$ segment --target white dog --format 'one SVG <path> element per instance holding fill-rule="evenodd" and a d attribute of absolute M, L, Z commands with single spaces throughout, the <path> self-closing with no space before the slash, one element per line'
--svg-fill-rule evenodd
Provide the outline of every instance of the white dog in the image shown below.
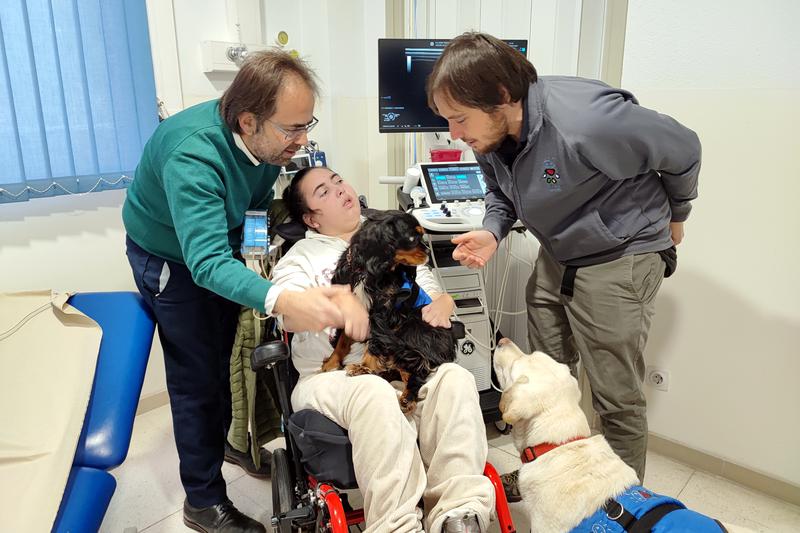
<path fill-rule="evenodd" d="M 652 531 L 730 532 L 746 530 L 724 526 L 712 519 L 688 510 L 676 500 L 653 493 L 641 487 L 635 471 L 624 463 L 612 450 L 602 435 L 591 437 L 587 421 L 579 406 L 580 392 L 577 381 L 570 373 L 569 368 L 541 352 L 526 355 L 510 340 L 502 339 L 494 354 L 494 368 L 503 391 L 500 404 L 504 422 L 513 426 L 511 435 L 524 463 L 519 472 L 519 487 L 534 533 L 552 533 L 574 531 L 607 532 L 626 531 L 651 531 L 654 519 L 659 526 Z M 624 530 L 621 522 L 627 522 Z"/>

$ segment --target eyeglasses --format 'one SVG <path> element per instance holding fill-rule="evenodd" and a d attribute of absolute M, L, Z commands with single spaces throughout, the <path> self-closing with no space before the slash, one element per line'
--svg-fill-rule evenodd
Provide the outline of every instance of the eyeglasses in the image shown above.
<path fill-rule="evenodd" d="M 288 130 L 268 119 L 264 119 L 268 122 L 278 131 L 285 135 L 285 141 L 295 140 L 308 133 L 318 124 L 319 120 L 315 117 L 312 116 L 312 121 L 305 125 L 298 128 L 288 129 Z"/>

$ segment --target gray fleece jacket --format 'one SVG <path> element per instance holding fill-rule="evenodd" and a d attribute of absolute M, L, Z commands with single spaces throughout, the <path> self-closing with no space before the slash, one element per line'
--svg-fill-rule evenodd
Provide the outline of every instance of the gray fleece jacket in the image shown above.
<path fill-rule="evenodd" d="M 527 107 L 527 143 L 509 169 L 496 152 L 476 156 L 483 171 L 487 187 L 484 226 L 499 240 L 505 237 L 517 218 L 537 237 L 541 244 L 555 259 L 564 264 L 582 266 L 607 262 L 626 255 L 665 250 L 672 245 L 669 223 L 685 221 L 691 209 L 690 201 L 696 198 L 701 149 L 697 135 L 670 117 L 642 107 L 630 92 L 613 88 L 599 81 L 579 78 L 544 76 L 531 85 L 525 103 Z"/>

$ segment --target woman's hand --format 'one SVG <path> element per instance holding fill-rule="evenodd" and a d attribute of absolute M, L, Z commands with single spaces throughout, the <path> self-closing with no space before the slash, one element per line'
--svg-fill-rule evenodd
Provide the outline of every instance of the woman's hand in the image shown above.
<path fill-rule="evenodd" d="M 437 327 L 443 327 L 447 328 L 451 327 L 450 318 L 453 312 L 455 304 L 453 299 L 448 293 L 441 293 L 432 298 L 432 302 L 422 308 L 422 316 L 423 320 L 432 326 Z"/>

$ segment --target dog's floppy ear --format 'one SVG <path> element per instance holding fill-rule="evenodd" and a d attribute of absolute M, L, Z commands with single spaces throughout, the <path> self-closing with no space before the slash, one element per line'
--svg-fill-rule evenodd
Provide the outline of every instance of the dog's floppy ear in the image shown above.
<path fill-rule="evenodd" d="M 351 244 L 353 251 L 358 257 L 357 261 L 361 263 L 363 269 L 371 278 L 379 278 L 392 270 L 396 243 L 391 234 L 387 235 L 385 217 L 378 216 L 364 224 L 358 234 L 353 237 Z"/>
<path fill-rule="evenodd" d="M 525 417 L 527 411 L 529 411 L 531 406 L 525 404 L 523 399 L 519 393 L 520 386 L 529 383 L 529 378 L 524 375 L 518 378 L 513 384 L 502 393 L 499 405 L 499 408 L 502 413 L 502 418 L 505 423 L 513 425 Z"/>
<path fill-rule="evenodd" d="M 351 252 L 349 248 L 340 257 L 331 280 L 331 284 L 339 284 L 350 285 L 352 288 L 353 283 L 354 269 L 349 259 Z"/>

